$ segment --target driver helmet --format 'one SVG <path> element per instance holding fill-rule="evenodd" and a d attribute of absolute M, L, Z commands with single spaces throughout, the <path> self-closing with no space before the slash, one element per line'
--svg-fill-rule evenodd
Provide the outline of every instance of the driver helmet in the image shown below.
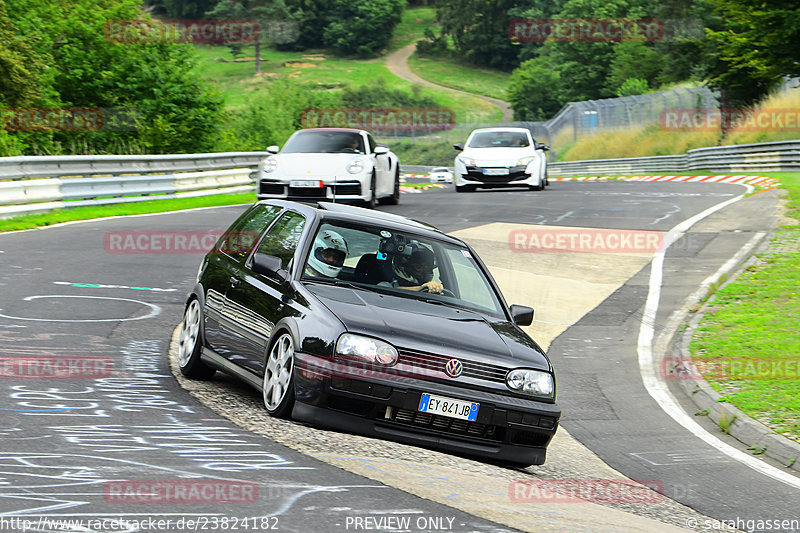
<path fill-rule="evenodd" d="M 432 280 L 435 266 L 435 260 L 433 252 L 424 247 L 417 247 L 410 255 L 398 254 L 394 256 L 393 264 L 393 268 L 397 277 L 419 285 L 426 283 Z"/>
<path fill-rule="evenodd" d="M 348 254 L 348 249 L 347 244 L 343 237 L 337 232 L 330 230 L 322 230 L 315 239 L 312 252 L 308 260 L 309 266 L 319 273 L 329 277 L 336 277 L 340 272 L 345 259 Z"/>

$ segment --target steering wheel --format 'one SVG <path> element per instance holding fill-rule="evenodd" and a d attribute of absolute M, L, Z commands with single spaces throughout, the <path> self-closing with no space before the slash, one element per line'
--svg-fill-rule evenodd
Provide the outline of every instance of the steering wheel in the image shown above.
<path fill-rule="evenodd" d="M 340 148 L 340 152 L 345 153 L 360 153 L 356 149 L 348 147 L 346 147 L 341 149 Z"/>

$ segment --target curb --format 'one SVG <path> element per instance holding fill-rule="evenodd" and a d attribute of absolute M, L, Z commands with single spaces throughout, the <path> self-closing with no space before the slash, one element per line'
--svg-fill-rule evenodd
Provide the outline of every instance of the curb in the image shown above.
<path fill-rule="evenodd" d="M 722 397 L 702 376 L 693 365 L 689 345 L 693 334 L 700 322 L 708 305 L 715 299 L 714 295 L 693 316 L 684 330 L 675 332 L 672 339 L 670 353 L 683 369 L 690 369 L 690 378 L 677 380 L 680 387 L 701 411 L 707 411 L 707 417 L 720 427 L 727 426 L 727 433 L 748 447 L 754 456 L 763 454 L 777 461 L 787 468 L 800 472 L 800 444 L 780 435 L 760 422 L 752 418 L 731 404 L 719 401 Z M 753 263 L 754 259 L 750 256 L 728 269 L 729 280 L 723 286 L 737 278 L 746 266 Z M 768 235 L 764 235 L 757 246 L 762 246 Z M 689 313 L 688 309 L 683 309 L 684 319 Z"/>

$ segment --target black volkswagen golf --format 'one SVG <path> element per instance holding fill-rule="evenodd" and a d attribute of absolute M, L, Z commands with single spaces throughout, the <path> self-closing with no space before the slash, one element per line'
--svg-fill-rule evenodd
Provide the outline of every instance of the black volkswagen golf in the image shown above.
<path fill-rule="evenodd" d="M 519 305 L 507 305 L 489 271 L 469 245 L 430 226 L 395 215 L 322 201 L 316 206 L 276 200 L 256 202 L 223 235 L 201 263 L 195 287 L 187 301 L 179 342 L 179 365 L 185 376 L 205 380 L 219 370 L 240 378 L 262 392 L 268 413 L 332 428 L 521 465 L 543 464 L 560 417 L 553 368 L 541 348 L 519 328 L 532 322 L 533 309 Z"/>

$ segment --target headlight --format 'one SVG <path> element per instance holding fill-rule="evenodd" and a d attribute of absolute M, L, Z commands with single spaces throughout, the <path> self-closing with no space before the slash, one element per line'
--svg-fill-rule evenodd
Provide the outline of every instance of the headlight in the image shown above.
<path fill-rule="evenodd" d="M 461 160 L 465 165 L 469 167 L 469 166 L 473 167 L 477 166 L 475 159 L 471 158 L 466 158 L 462 157 Z"/>
<path fill-rule="evenodd" d="M 555 389 L 553 377 L 550 373 L 531 369 L 515 369 L 508 372 L 506 379 L 507 386 L 513 391 L 540 397 L 554 398 L 555 393 Z"/>
<path fill-rule="evenodd" d="M 356 174 L 362 172 L 363 168 L 363 162 L 361 158 L 357 158 L 350 161 L 347 167 L 347 171 L 352 174 Z"/>
<path fill-rule="evenodd" d="M 345 333 L 338 338 L 336 349 L 336 354 L 343 357 L 389 366 L 393 365 L 397 362 L 398 354 L 396 349 L 390 344 L 381 340 L 369 337 L 347 333 Z"/>
<path fill-rule="evenodd" d="M 278 162 L 276 158 L 274 157 L 267 157 L 269 158 L 265 159 L 263 168 L 265 173 L 270 173 L 276 170 Z"/>
<path fill-rule="evenodd" d="M 519 159 L 516 164 L 518 166 L 526 166 L 530 163 L 536 158 L 534 157 L 526 157 Z"/>

